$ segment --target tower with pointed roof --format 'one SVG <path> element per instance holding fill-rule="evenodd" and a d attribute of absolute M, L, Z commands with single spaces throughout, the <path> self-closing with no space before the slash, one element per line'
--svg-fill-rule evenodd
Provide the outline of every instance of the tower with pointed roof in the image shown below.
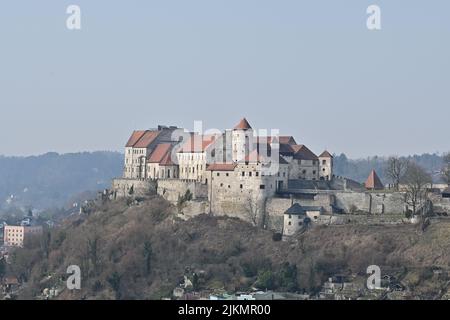
<path fill-rule="evenodd" d="M 243 162 L 253 148 L 252 147 L 254 138 L 253 134 L 253 130 L 248 121 L 243 117 L 239 122 L 233 129 L 231 134 L 232 140 L 232 162 Z"/>
<path fill-rule="evenodd" d="M 326 150 L 320 154 L 318 158 L 319 158 L 319 176 L 320 180 L 332 180 L 333 174 L 333 156 Z"/>
<path fill-rule="evenodd" d="M 379 190 L 384 189 L 384 185 L 382 183 L 375 170 L 372 170 L 367 179 L 365 183 L 365 185 L 366 189 L 371 190 Z"/>

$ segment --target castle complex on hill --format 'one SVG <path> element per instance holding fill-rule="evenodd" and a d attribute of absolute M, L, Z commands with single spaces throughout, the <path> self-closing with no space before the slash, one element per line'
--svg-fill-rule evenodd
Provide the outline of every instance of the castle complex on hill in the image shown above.
<path fill-rule="evenodd" d="M 404 200 L 404 193 L 386 192 L 376 173 L 372 172 L 365 185 L 342 177 L 336 176 L 333 172 L 333 157 L 328 151 L 324 151 L 318 156 L 303 144 L 298 144 L 293 136 L 286 136 L 255 131 L 244 117 L 233 129 L 208 133 L 191 132 L 174 126 L 161 126 L 150 130 L 134 131 L 126 144 L 123 176 L 113 180 L 112 197 L 157 193 L 177 205 L 180 215 L 186 218 L 204 213 L 209 214 L 235 216 L 258 225 L 280 230 L 288 234 L 293 234 L 308 220 L 315 223 L 346 223 L 358 218 L 352 213 L 359 212 L 371 215 L 389 213 L 395 223 L 402 220 L 409 209 Z M 383 222 L 390 220 L 384 216 Z"/>

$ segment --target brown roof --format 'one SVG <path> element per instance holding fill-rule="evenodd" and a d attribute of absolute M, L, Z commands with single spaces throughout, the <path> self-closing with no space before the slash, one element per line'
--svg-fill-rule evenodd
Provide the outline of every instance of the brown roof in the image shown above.
<path fill-rule="evenodd" d="M 306 146 L 302 145 L 294 145 L 292 146 L 291 146 L 294 151 L 294 157 L 295 159 L 304 160 L 318 160 L 318 157 L 309 149 Z"/>
<path fill-rule="evenodd" d="M 234 130 L 245 130 L 252 129 L 248 121 L 244 118 L 242 118 L 238 124 L 234 127 Z"/>
<path fill-rule="evenodd" d="M 148 148 L 152 142 L 156 139 L 161 132 L 162 131 L 153 131 L 147 130 L 143 136 L 139 139 L 133 147 L 136 148 Z"/>
<path fill-rule="evenodd" d="M 170 153 L 172 146 L 170 143 L 160 143 L 162 144 L 158 144 L 148 158 L 148 162 L 151 163 L 160 163 L 165 156 Z"/>
<path fill-rule="evenodd" d="M 329 158 L 333 158 L 333 156 L 326 150 L 320 154 L 319 157 Z"/>
<path fill-rule="evenodd" d="M 234 163 L 215 163 L 208 165 L 208 166 L 206 170 L 209 171 L 234 171 L 236 164 Z"/>
<path fill-rule="evenodd" d="M 170 166 L 174 165 L 174 162 L 172 161 L 171 152 L 169 152 L 171 151 L 167 152 L 165 156 L 163 158 L 159 163 L 160 166 Z"/>
<path fill-rule="evenodd" d="M 136 131 L 133 131 L 133 132 L 126 145 L 126 147 L 133 147 L 136 142 L 144 135 L 146 131 L 144 130 L 140 130 Z"/>
<path fill-rule="evenodd" d="M 19 284 L 19 282 L 17 278 L 18 277 L 11 276 L 13 277 L 6 277 L 3 279 L 3 283 L 6 285 L 15 285 Z"/>
<path fill-rule="evenodd" d="M 376 190 L 383 189 L 384 187 L 380 179 L 375 171 L 376 170 L 372 170 L 367 179 L 365 183 L 365 187 L 368 189 Z"/>
<path fill-rule="evenodd" d="M 199 135 L 195 134 L 197 135 L 192 135 L 182 146 L 180 150 L 178 152 L 182 153 L 201 152 L 205 151 L 215 140 L 215 136 L 213 135 Z"/>
<path fill-rule="evenodd" d="M 296 142 L 293 136 L 278 136 L 278 141 L 281 146 L 281 144 L 290 145 L 296 145 Z M 267 139 L 268 143 L 272 143 L 272 141 L 277 137 L 272 136 L 268 136 Z"/>

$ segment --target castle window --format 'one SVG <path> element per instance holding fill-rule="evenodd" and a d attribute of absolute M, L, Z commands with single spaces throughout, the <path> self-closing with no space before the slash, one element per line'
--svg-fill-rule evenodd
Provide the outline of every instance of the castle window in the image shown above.
<path fill-rule="evenodd" d="M 326 164 L 326 160 L 322 160 L 322 164 L 325 165 Z"/>
<path fill-rule="evenodd" d="M 313 174 L 316 174 L 316 171 L 314 169 Z"/>
<path fill-rule="evenodd" d="M 222 184 L 221 182 L 220 187 L 223 187 L 223 183 Z"/>
<path fill-rule="evenodd" d="M 242 172 L 242 176 L 245 176 L 245 172 L 243 170 Z"/>
<path fill-rule="evenodd" d="M 265 185 L 260 185 L 259 189 L 260 188 L 261 189 L 265 189 Z"/>
<path fill-rule="evenodd" d="M 228 188 L 230 188 L 230 185 L 228 185 Z"/>
<path fill-rule="evenodd" d="M 324 172 L 327 170 L 324 168 L 321 170 Z"/>
<path fill-rule="evenodd" d="M 306 170 L 302 170 L 302 173 L 305 174 L 306 174 L 307 171 Z"/>
<path fill-rule="evenodd" d="M 240 184 L 240 189 L 243 189 L 243 184 Z"/>
<path fill-rule="evenodd" d="M 257 172 L 255 174 L 257 178 L 259 176 L 259 172 Z"/>
<path fill-rule="evenodd" d="M 218 171 L 217 176 L 220 176 L 220 173 Z"/>
<path fill-rule="evenodd" d="M 226 173 L 227 178 L 229 175 L 229 173 Z"/>
<path fill-rule="evenodd" d="M 286 172 L 283 172 L 283 177 L 287 176 L 286 175 Z"/>
<path fill-rule="evenodd" d="M 251 177 L 252 176 L 252 172 L 249 172 L 249 176 Z"/>
<path fill-rule="evenodd" d="M 291 221 L 290 222 L 289 220 L 288 225 L 291 225 Z"/>

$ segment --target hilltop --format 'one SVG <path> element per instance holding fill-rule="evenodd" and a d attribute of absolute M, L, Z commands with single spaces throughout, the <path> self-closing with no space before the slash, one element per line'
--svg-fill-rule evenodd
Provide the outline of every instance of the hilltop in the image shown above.
<path fill-rule="evenodd" d="M 107 202 L 91 209 L 89 214 L 74 215 L 67 219 L 61 227 L 52 230 L 40 239 L 12 253 L 9 274 L 17 276 L 26 283 L 18 298 L 38 298 L 44 288 L 57 287 L 64 290 L 66 269 L 69 265 L 78 264 L 82 270 L 82 289 L 73 293 L 63 290 L 58 299 L 157 299 L 171 296 L 173 289 L 184 280 L 182 276 L 196 274 L 194 286 L 197 291 L 225 291 L 230 292 L 249 290 L 252 286 L 283 291 L 317 293 L 328 277 L 338 274 L 365 276 L 367 266 L 376 264 L 402 277 L 416 297 L 434 298 L 447 290 L 446 281 L 434 279 L 430 267 L 450 267 L 450 222 L 433 223 L 423 232 L 417 226 L 409 225 L 391 226 L 326 226 L 316 227 L 290 241 L 280 241 L 271 231 L 259 229 L 236 218 L 202 215 L 186 221 L 176 218 L 176 209 L 162 198 L 155 196 L 137 204 L 125 199 Z"/>

